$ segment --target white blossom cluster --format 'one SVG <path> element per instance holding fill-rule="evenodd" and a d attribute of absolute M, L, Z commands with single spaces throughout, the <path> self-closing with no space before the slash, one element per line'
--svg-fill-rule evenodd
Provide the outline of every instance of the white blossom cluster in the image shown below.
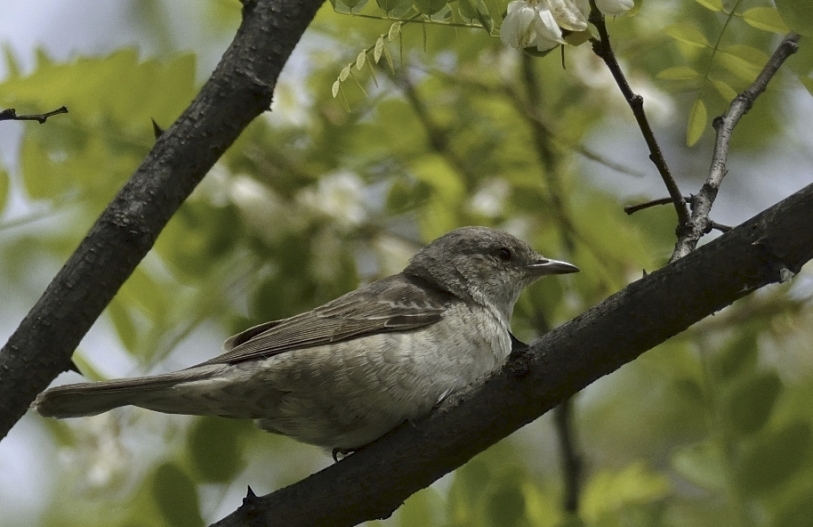
<path fill-rule="evenodd" d="M 590 8 L 588 0 L 514 0 L 507 5 L 507 14 L 500 29 L 500 37 L 505 44 L 518 49 L 534 48 L 542 53 L 564 43 L 563 31 L 579 32 L 587 30 L 587 19 Z M 600 11 L 607 15 L 619 15 L 627 12 L 634 4 L 633 0 L 596 0 L 596 5 Z"/>

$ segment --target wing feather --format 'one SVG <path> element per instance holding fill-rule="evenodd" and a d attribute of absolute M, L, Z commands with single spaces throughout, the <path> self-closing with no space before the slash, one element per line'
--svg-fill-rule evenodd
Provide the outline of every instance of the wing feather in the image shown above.
<path fill-rule="evenodd" d="M 262 357 L 267 357 L 293 350 L 349 340 L 377 333 L 413 330 L 431 325 L 441 320 L 446 307 L 458 299 L 448 293 L 429 287 L 424 283 L 396 274 L 349 293 L 311 311 L 290 318 L 265 323 L 248 329 L 228 339 L 224 345 L 225 353 L 201 364 L 231 364 Z"/>

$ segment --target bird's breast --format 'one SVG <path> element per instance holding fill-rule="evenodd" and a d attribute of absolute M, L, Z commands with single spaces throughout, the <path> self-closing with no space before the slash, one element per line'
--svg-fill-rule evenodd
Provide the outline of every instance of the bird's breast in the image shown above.
<path fill-rule="evenodd" d="M 510 338 L 507 327 L 485 310 L 462 306 L 451 308 L 438 323 L 416 330 L 377 334 L 334 344 L 291 351 L 264 360 L 235 364 L 251 377 L 260 377 L 266 392 L 259 404 L 262 415 L 254 415 L 266 429 L 292 436 L 300 440 L 328 447 L 353 448 L 369 443 L 404 421 L 417 418 L 427 413 L 447 395 L 463 388 L 501 366 L 510 352 Z"/>

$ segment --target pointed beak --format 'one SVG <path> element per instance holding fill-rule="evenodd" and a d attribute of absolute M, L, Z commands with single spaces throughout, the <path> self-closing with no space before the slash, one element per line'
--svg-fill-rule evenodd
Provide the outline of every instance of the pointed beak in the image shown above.
<path fill-rule="evenodd" d="M 530 271 L 532 274 L 540 276 L 554 274 L 566 274 L 579 272 L 579 268 L 567 262 L 542 258 L 526 266 L 526 269 Z"/>

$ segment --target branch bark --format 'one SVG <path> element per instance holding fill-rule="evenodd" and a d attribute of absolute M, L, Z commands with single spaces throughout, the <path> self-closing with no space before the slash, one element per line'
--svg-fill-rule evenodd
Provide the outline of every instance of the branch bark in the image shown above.
<path fill-rule="evenodd" d="M 157 141 L 151 152 L 103 213 L 0 352 L 0 438 L 4 437 L 26 410 L 31 401 L 61 372 L 69 369 L 71 356 L 85 334 L 154 243 L 162 228 L 203 177 L 252 119 L 268 109 L 279 73 L 322 2 L 317 0 L 245 0 L 243 20 L 234 39 L 212 75 L 190 106 Z"/>
<path fill-rule="evenodd" d="M 767 284 L 778 282 L 789 273 L 797 273 L 813 255 L 813 185 L 809 186 L 712 242 L 637 281 L 570 322 L 546 334 L 526 351 L 514 356 L 500 373 L 444 405 L 425 419 L 413 425 L 405 425 L 361 451 L 300 482 L 264 497 L 248 496 L 237 511 L 214 525 L 221 527 L 250 526 L 351 526 L 367 520 L 389 516 L 408 496 L 468 461 L 471 457 L 545 413 L 567 397 L 700 320 Z"/>
<path fill-rule="evenodd" d="M 692 213 L 679 235 L 671 260 L 677 260 L 695 249 L 700 238 L 716 226 L 708 217 L 723 179 L 727 172 L 726 164 L 733 130 L 739 121 L 751 108 L 759 95 L 764 92 L 768 84 L 788 57 L 797 51 L 800 35 L 791 32 L 783 40 L 772 55 L 759 75 L 748 89 L 736 96 L 731 103 L 728 112 L 712 121 L 716 134 L 716 140 L 709 175 L 697 195 L 693 196 L 691 200 Z"/>

